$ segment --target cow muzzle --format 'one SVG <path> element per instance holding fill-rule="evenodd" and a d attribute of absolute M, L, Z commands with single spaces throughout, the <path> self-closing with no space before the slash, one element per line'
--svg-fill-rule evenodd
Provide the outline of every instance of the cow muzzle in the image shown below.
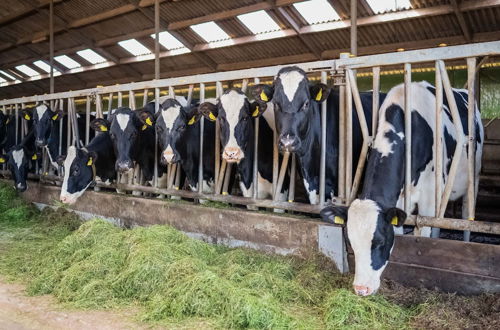
<path fill-rule="evenodd" d="M 170 151 L 164 151 L 162 154 L 162 162 L 165 164 L 172 164 L 177 162 L 176 158 L 174 153 Z"/>
<path fill-rule="evenodd" d="M 287 134 L 288 135 L 284 135 L 280 136 L 279 141 L 279 147 L 282 152 L 294 152 L 298 150 L 300 144 L 299 139 L 295 136 L 294 136 Z"/>
<path fill-rule="evenodd" d="M 27 185 L 22 183 L 17 183 L 15 187 L 18 192 L 22 192 L 26 191 L 27 187 Z"/>
<path fill-rule="evenodd" d="M 35 145 L 38 147 L 43 147 L 47 145 L 46 140 L 42 139 L 36 139 L 35 141 Z"/>
<path fill-rule="evenodd" d="M 356 294 L 356 295 L 361 296 L 368 296 L 373 294 L 377 291 L 375 291 L 370 288 L 366 286 L 358 285 L 354 285 L 353 287 Z"/>
<path fill-rule="evenodd" d="M 70 205 L 75 203 L 76 201 L 76 200 L 68 196 L 60 196 L 60 200 L 61 202 L 66 204 L 70 204 Z"/>
<path fill-rule="evenodd" d="M 127 172 L 133 168 L 133 165 L 131 161 L 120 161 L 116 163 L 116 170 L 121 173 Z"/>
<path fill-rule="evenodd" d="M 229 163 L 233 163 L 241 161 L 244 157 L 242 150 L 238 147 L 226 147 L 225 149 L 224 147 L 223 158 L 225 160 Z"/>

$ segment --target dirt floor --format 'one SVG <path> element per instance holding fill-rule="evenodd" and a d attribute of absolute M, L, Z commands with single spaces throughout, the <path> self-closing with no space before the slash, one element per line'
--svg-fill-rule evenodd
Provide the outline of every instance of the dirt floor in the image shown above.
<path fill-rule="evenodd" d="M 131 321 L 126 312 L 96 311 L 84 311 L 64 310 L 55 303 L 55 299 L 50 296 L 40 296 L 32 297 L 26 296 L 23 285 L 8 283 L 0 277 L 0 330 L 51 329 L 142 329 L 151 328 Z"/>

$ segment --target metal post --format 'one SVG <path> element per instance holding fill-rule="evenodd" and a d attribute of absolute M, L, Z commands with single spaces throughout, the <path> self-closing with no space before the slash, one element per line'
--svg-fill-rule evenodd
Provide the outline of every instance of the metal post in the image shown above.
<path fill-rule="evenodd" d="M 187 104 L 189 108 L 192 102 L 193 96 L 194 86 L 192 83 L 191 85 L 189 85 L 188 91 Z"/>
<path fill-rule="evenodd" d="M 54 93 L 54 66 L 53 68 L 54 60 L 54 24 L 53 20 L 54 12 L 54 5 L 53 0 L 50 1 L 49 10 L 49 53 L 50 75 L 50 94 Z"/>
<path fill-rule="evenodd" d="M 133 110 L 137 109 L 136 108 L 135 96 L 135 92 L 132 90 L 130 90 L 129 93 L 129 108 Z"/>
<path fill-rule="evenodd" d="M 350 9 L 351 13 L 351 19 L 350 36 L 351 50 L 351 54 L 356 56 L 357 54 L 357 0 L 352 0 L 350 1 L 351 7 Z"/>
<path fill-rule="evenodd" d="M 86 98 L 86 118 L 85 137 L 85 144 L 86 146 L 89 142 L 90 134 L 90 115 L 91 103 L 90 98 L 88 95 Z M 109 111 L 108 113 L 108 117 L 109 115 L 111 111 Z"/>
<path fill-rule="evenodd" d="M 109 93 L 108 100 L 108 114 L 107 116 L 108 118 L 111 113 L 112 109 L 113 97 L 113 93 Z"/>
<path fill-rule="evenodd" d="M 346 110 L 345 119 L 345 129 L 346 133 L 345 142 L 345 154 L 346 152 L 345 161 L 346 162 L 345 169 L 345 198 L 348 200 L 351 194 L 352 182 L 352 176 L 353 158 L 352 152 L 353 148 L 352 133 L 352 119 L 353 115 L 352 102 L 352 90 L 350 84 L 350 80 L 346 78 L 346 91 L 345 106 Z M 349 201 L 346 202 L 349 203 Z"/>
<path fill-rule="evenodd" d="M 154 187 L 158 187 L 158 177 L 159 173 L 158 164 L 158 138 L 155 130 L 155 146 L 154 150 L 155 154 L 154 173 L 153 182 Z M 155 112 L 156 114 L 159 110 L 160 112 L 159 106 L 160 90 L 159 88 L 155 88 Z M 157 37 L 156 40 L 158 39 Z"/>
<path fill-rule="evenodd" d="M 122 107 L 123 101 L 123 94 L 120 90 L 118 93 L 117 107 L 119 107 L 117 108 Z M 109 116 L 111 114 L 108 114 L 108 118 Z"/>
<path fill-rule="evenodd" d="M 70 115 L 70 100 L 68 97 L 67 102 L 67 117 L 66 115 L 67 121 L 67 141 L 66 150 L 71 145 L 72 131 L 72 123 Z"/>
<path fill-rule="evenodd" d="M 223 160 L 221 169 L 221 153 L 220 146 L 221 148 L 220 135 L 220 127 L 218 119 L 215 124 L 215 179 L 215 184 L 216 188 L 215 193 L 219 195 L 222 184 L 220 181 L 222 181 L 224 177 L 223 175 L 226 167 L 226 162 Z M 221 82 L 217 81 L 216 84 L 216 97 L 219 98 L 222 96 L 223 90 Z"/>
<path fill-rule="evenodd" d="M 292 153 L 291 166 L 290 180 L 289 189 L 288 202 L 292 202 L 294 201 L 295 191 L 296 170 L 296 157 L 295 152 L 293 155 Z"/>
<path fill-rule="evenodd" d="M 15 114 L 14 112 L 15 118 L 15 143 L 17 146 L 18 142 L 18 130 L 19 126 L 18 113 L 19 113 L 18 104 L 15 104 Z"/>
<path fill-rule="evenodd" d="M 376 134 L 376 131 L 378 123 L 378 113 L 380 100 L 379 95 L 380 97 L 380 67 L 374 67 L 372 68 L 373 76 L 373 84 L 372 89 L 373 87 L 372 98 L 372 137 L 374 138 Z"/>
<path fill-rule="evenodd" d="M 319 199 L 318 204 L 322 206 L 325 201 L 325 183 L 326 177 L 325 179 L 326 171 L 326 135 L 327 105 L 325 100 L 321 105 L 321 148 L 320 161 L 319 194 Z M 327 85 L 327 72 L 322 70 L 321 75 L 321 83 Z"/>
<path fill-rule="evenodd" d="M 199 157 L 198 182 L 198 189 L 199 193 L 203 193 L 203 154 L 204 132 L 204 117 L 202 116 L 199 121 L 200 123 L 200 135 L 199 139 L 200 149 Z M 203 103 L 205 100 L 205 85 L 204 83 L 200 83 L 200 103 Z"/>
<path fill-rule="evenodd" d="M 160 7 L 159 0 L 155 0 L 154 7 L 154 17 L 155 39 L 155 79 L 159 79 L 160 77 L 160 59 L 159 55 L 160 49 L 159 39 L 160 25 Z"/>
<path fill-rule="evenodd" d="M 280 170 L 275 192 L 274 193 L 274 200 L 277 201 L 279 200 L 279 196 L 281 192 L 282 187 L 288 164 L 290 153 L 286 151 L 283 155 L 283 159 L 281 164 L 281 168 Z"/>
<path fill-rule="evenodd" d="M 101 96 L 100 94 L 96 94 L 95 103 L 96 101 L 96 118 L 104 118 L 102 110 L 102 105 Z"/>
<path fill-rule="evenodd" d="M 62 115 L 60 120 L 59 121 L 59 140 L 58 155 L 61 155 L 62 153 L 63 137 L 63 133 L 64 119 L 65 121 L 64 115 Z M 60 99 L 59 106 L 60 107 L 58 110 L 64 111 L 64 100 L 62 99 Z"/>
<path fill-rule="evenodd" d="M 412 108 L 411 97 L 411 63 L 404 63 L 404 89 L 405 95 L 404 99 L 405 113 L 405 192 L 404 207 L 407 214 L 411 214 L 411 163 L 412 165 L 411 152 L 412 135 L 411 126 L 411 112 Z"/>
<path fill-rule="evenodd" d="M 254 146 L 253 173 L 253 198 L 256 199 L 258 198 L 258 174 L 259 176 L 258 169 L 258 158 L 259 136 L 259 128 L 260 118 L 258 117 L 254 119 Z M 254 78 L 254 84 L 256 85 L 260 83 L 260 79 L 258 78 Z M 272 127 L 273 130 L 275 130 L 275 127 Z"/>
<path fill-rule="evenodd" d="M 339 89 L 339 146 L 338 169 L 338 196 L 343 203 L 346 196 L 346 162 L 346 96 L 345 75 L 345 71 L 342 69 L 338 71 L 338 74 L 343 73 L 344 82 L 341 82 Z M 341 59 L 348 58 L 348 53 L 341 53 L 340 56 Z"/>
<path fill-rule="evenodd" d="M 468 175 L 467 200 L 467 207 L 468 215 L 467 213 L 468 220 L 474 221 L 475 217 L 475 200 L 476 192 L 475 167 L 476 145 L 476 135 L 474 119 L 475 115 L 475 91 L 476 81 L 475 83 L 476 75 L 476 58 L 467 58 L 468 86 L 468 161 Z M 470 231 L 464 231 L 464 241 L 470 241 Z"/>
<path fill-rule="evenodd" d="M 144 89 L 143 96 L 143 107 L 145 107 L 147 103 L 148 97 L 148 89 Z"/>
<path fill-rule="evenodd" d="M 435 165 L 435 217 L 439 217 L 439 210 L 441 202 L 442 190 L 442 184 L 443 176 L 442 178 L 443 152 L 442 138 L 443 136 L 442 116 L 443 106 L 443 89 L 441 73 L 439 68 L 438 61 L 435 64 L 435 76 L 436 98 L 435 102 L 436 106 L 435 113 L 436 122 L 434 139 L 435 141 L 435 155 L 434 153 Z M 439 237 L 440 228 L 433 228 L 431 235 L 435 238 Z"/>

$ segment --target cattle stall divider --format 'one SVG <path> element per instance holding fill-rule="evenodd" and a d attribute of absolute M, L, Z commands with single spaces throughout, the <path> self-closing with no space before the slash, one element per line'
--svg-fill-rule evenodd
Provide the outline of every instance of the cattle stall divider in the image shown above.
<path fill-rule="evenodd" d="M 324 84 L 331 77 L 340 90 L 339 115 L 340 128 L 339 135 L 339 178 L 336 196 L 330 196 L 325 196 L 326 146 L 326 117 L 327 113 L 326 100 L 321 106 L 321 158 L 318 165 L 320 174 L 319 183 L 321 187 L 316 205 L 295 202 L 295 181 L 291 184 L 287 201 L 278 200 L 286 172 L 290 170 L 293 178 L 296 174 L 297 160 L 294 155 L 284 154 L 280 165 L 276 130 L 273 134 L 273 199 L 260 199 L 258 195 L 258 138 L 259 130 L 258 117 L 254 120 L 255 135 L 253 173 L 253 189 L 250 197 L 232 196 L 228 190 L 231 171 L 236 171 L 233 165 L 221 158 L 220 129 L 217 119 L 215 134 L 215 173 L 213 193 L 209 194 L 203 191 L 203 165 L 199 166 L 197 191 L 186 191 L 181 189 L 180 166 L 170 166 L 167 171 L 168 183 L 165 188 L 158 185 L 158 169 L 156 165 L 152 186 L 145 186 L 139 175 L 132 176 L 132 180 L 124 182 L 121 178 L 112 186 L 98 183 L 96 187 L 110 187 L 129 192 L 133 191 L 160 196 L 174 196 L 199 200 L 208 200 L 262 208 L 277 209 L 314 214 L 318 213 L 330 197 L 337 204 L 347 205 L 357 196 L 368 152 L 374 138 L 378 118 L 375 114 L 369 124 L 365 117 L 356 80 L 356 70 L 369 70 L 373 75 L 373 95 L 372 110 L 377 114 L 381 71 L 384 66 L 400 66 L 404 67 L 405 109 L 411 109 L 410 89 L 412 65 L 418 63 L 432 63 L 436 71 L 436 109 L 436 122 L 441 122 L 441 114 L 443 107 L 443 90 L 448 99 L 455 127 L 461 133 L 461 124 L 444 61 L 466 59 L 468 71 L 469 109 L 468 136 L 457 134 L 457 147 L 454 154 L 459 157 L 467 143 L 470 148 L 474 146 L 474 128 L 470 121 L 474 114 L 474 85 L 476 70 L 475 57 L 500 55 L 500 41 L 444 47 L 357 57 L 350 57 L 343 53 L 339 59 L 295 64 Z M 273 66 L 138 82 L 18 98 L 0 101 L 3 110 L 23 109 L 28 104 L 59 100 L 59 108 L 63 105 L 63 100 L 68 100 L 68 111 L 76 114 L 75 99 L 86 99 L 85 116 L 87 125 L 84 142 L 89 142 L 89 124 L 93 101 L 95 101 L 96 118 L 104 118 L 102 111 L 102 97 L 108 97 L 108 118 L 112 107 L 113 95 L 117 95 L 117 106 L 123 106 L 124 95 L 129 97 L 128 105 L 135 110 L 135 91 L 143 92 L 143 106 L 147 100 L 148 91 L 153 90 L 156 103 L 155 112 L 159 112 L 160 89 L 168 87 L 170 97 L 175 96 L 175 89 L 188 87 L 188 99 L 192 100 L 195 89 L 198 85 L 200 103 L 205 100 L 206 89 L 215 85 L 216 97 L 222 96 L 224 82 L 241 81 L 243 89 L 257 83 L 272 80 L 284 65 Z M 455 158 L 452 163 L 448 182 L 442 190 L 436 175 L 435 204 L 434 214 L 422 216 L 409 216 L 407 224 L 422 226 L 496 234 L 500 234 L 500 224 L 477 221 L 466 221 L 444 218 L 444 214 L 456 173 L 459 159 Z M 359 117 L 363 141 L 360 162 L 353 165 L 352 154 L 353 149 L 352 126 L 353 109 Z M 469 155 L 468 164 L 468 219 L 474 220 L 474 203 L 477 185 L 474 179 L 473 159 Z M 406 153 L 407 165 L 411 162 L 410 116 L 406 115 L 405 121 L 406 143 Z M 410 208 L 409 192 L 411 180 L 409 167 L 405 171 L 405 210 Z M 76 122 L 69 117 L 61 119 L 68 121 L 68 137 L 73 136 L 73 144 L 79 139 L 75 136 Z M 204 151 L 203 144 L 212 142 L 203 140 L 204 122 L 203 116 L 200 120 L 200 165 Z M 442 141 L 436 139 L 435 155 L 442 150 Z M 443 168 L 442 160 L 436 157 L 436 169 Z M 43 176 L 54 182 L 62 181 L 50 175 Z M 159 152 L 157 142 L 155 156 L 157 161 Z M 435 134 L 442 134 L 439 127 Z M 373 129 L 370 136 L 369 125 Z"/>

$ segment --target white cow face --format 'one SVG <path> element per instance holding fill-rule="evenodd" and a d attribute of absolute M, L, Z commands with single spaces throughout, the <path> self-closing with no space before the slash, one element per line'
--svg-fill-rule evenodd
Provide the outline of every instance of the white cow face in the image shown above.
<path fill-rule="evenodd" d="M 349 210 L 345 207 L 335 207 L 331 206 L 326 208 L 321 211 L 321 215 L 324 220 L 333 223 L 343 223 L 347 220 L 347 232 L 349 240 L 355 255 L 355 275 L 353 285 L 355 293 L 362 296 L 366 296 L 376 293 L 380 286 L 380 279 L 383 271 L 387 265 L 394 243 L 394 233 L 393 224 L 397 226 L 402 226 L 406 218 L 406 213 L 397 208 L 390 208 L 384 212 L 381 208 L 375 201 L 367 199 L 357 199 L 351 203 Z"/>

